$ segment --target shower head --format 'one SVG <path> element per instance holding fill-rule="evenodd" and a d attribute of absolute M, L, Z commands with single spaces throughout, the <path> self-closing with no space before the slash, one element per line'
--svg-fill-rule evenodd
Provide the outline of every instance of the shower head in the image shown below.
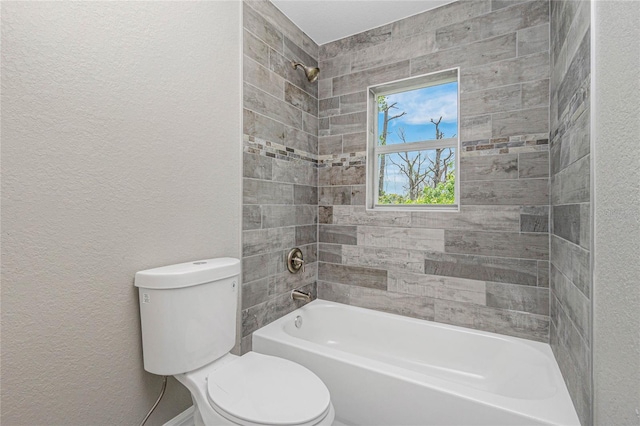
<path fill-rule="evenodd" d="M 314 82 L 317 80 L 319 72 L 320 71 L 318 67 L 309 67 L 304 65 L 303 63 L 292 61 L 291 64 L 294 69 L 295 69 L 299 66 L 303 69 L 306 76 L 309 82 Z"/>

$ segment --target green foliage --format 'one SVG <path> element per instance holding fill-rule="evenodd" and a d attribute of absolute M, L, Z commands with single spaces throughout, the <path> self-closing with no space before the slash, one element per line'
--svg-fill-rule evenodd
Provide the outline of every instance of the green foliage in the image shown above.
<path fill-rule="evenodd" d="M 392 194 L 383 193 L 378 199 L 378 204 L 395 205 L 401 204 L 408 205 L 450 205 L 455 203 L 455 176 L 454 172 L 447 173 L 447 179 L 443 182 L 438 183 L 435 188 L 428 186 L 423 189 L 423 194 L 415 200 L 411 200 L 408 196 L 390 193 Z"/>

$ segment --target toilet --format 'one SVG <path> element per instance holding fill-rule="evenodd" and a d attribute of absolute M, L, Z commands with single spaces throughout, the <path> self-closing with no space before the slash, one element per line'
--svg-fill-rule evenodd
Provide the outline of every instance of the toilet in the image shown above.
<path fill-rule="evenodd" d="M 289 360 L 251 352 L 239 357 L 229 352 L 235 344 L 236 316 L 240 269 L 240 260 L 232 258 L 218 258 L 191 262 L 151 269 L 135 273 L 135 285 L 139 291 L 144 367 L 150 373 L 161 375 L 172 375 L 190 391 L 195 408 L 194 419 L 196 425 L 299 426 L 332 425 L 335 415 L 328 389 L 316 375 L 304 367 Z"/>

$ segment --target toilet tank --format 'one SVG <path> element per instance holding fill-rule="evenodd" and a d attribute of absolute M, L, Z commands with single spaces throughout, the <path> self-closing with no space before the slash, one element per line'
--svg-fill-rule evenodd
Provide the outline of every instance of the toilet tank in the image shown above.
<path fill-rule="evenodd" d="M 143 349 L 144 367 L 146 371 L 160 375 L 173 375 L 197 369 L 219 358 L 229 352 L 235 343 L 236 315 L 240 268 L 240 260 L 233 258 L 217 258 L 173 265 L 136 272 L 134 285 L 139 288 L 139 298 Z"/>

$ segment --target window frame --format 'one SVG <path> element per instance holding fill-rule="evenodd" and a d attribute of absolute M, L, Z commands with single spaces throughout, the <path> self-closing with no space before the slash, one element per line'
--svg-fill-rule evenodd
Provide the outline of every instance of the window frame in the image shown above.
<path fill-rule="evenodd" d="M 367 127 L 366 168 L 366 210 L 377 211 L 449 211 L 456 212 L 460 211 L 460 134 L 460 71 L 459 67 L 443 70 L 375 85 L 367 86 Z M 443 139 L 436 139 L 400 144 L 378 146 L 378 97 L 403 92 L 450 83 L 457 82 L 457 128 L 456 137 Z M 409 152 L 439 149 L 440 148 L 455 148 L 455 204 L 440 205 L 434 204 L 377 204 L 379 167 L 378 155 L 400 152 Z"/>

